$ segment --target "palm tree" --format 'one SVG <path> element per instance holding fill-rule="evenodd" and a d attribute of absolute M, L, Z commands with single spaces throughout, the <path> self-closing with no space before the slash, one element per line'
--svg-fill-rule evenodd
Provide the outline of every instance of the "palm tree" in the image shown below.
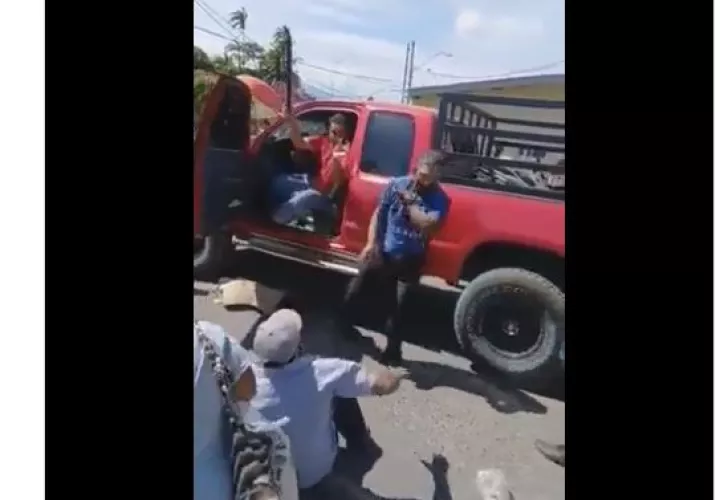
<path fill-rule="evenodd" d="M 239 10 L 231 12 L 230 17 L 230 25 L 234 28 L 241 31 L 245 30 L 248 14 L 245 8 L 243 7 Z"/>

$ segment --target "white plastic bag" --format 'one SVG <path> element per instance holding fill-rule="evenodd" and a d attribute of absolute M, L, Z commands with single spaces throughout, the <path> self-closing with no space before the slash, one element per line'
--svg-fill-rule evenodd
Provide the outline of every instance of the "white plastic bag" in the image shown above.
<path fill-rule="evenodd" d="M 476 477 L 476 484 L 478 491 L 480 500 L 511 500 L 511 497 L 506 479 L 503 472 L 498 469 L 490 469 L 488 470 L 478 470 Z"/>

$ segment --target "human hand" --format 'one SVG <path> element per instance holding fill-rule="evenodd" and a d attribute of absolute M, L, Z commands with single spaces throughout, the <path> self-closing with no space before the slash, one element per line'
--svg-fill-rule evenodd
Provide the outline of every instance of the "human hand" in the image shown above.
<path fill-rule="evenodd" d="M 287 107 L 287 104 L 283 104 L 283 105 L 281 109 L 277 114 L 279 118 L 284 119 L 289 119 L 294 120 L 295 118 L 293 114 L 292 115 L 292 110 Z"/>
<path fill-rule="evenodd" d="M 379 258 L 379 251 L 376 245 L 370 244 L 365 246 L 362 250 L 360 254 L 360 260 L 370 262 L 375 260 Z"/>
<path fill-rule="evenodd" d="M 415 195 L 413 192 L 409 191 L 398 191 L 397 194 L 399 199 L 404 205 L 408 205 L 413 203 L 415 200 Z"/>

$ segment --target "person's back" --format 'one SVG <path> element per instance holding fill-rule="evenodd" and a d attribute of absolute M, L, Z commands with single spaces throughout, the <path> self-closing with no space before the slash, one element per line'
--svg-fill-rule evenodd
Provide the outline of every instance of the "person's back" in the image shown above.
<path fill-rule="evenodd" d="M 289 439 L 298 471 L 298 483 L 301 488 L 312 486 L 322 479 L 332 468 L 338 449 L 337 434 L 333 421 L 332 404 L 334 396 L 359 396 L 358 392 L 370 394 L 369 381 L 366 390 L 355 389 L 355 381 L 360 373 L 354 362 L 336 359 L 318 358 L 308 356 L 299 358 L 280 369 L 255 368 L 258 385 L 258 392 L 252 404 L 268 421 L 279 421 L 286 417 L 289 422 L 283 427 Z"/>
<path fill-rule="evenodd" d="M 257 391 L 251 405 L 269 422 L 287 421 L 282 427 L 288 436 L 296 466 L 298 486 L 302 489 L 313 487 L 330 474 L 338 451 L 338 437 L 333 421 L 333 401 L 335 397 L 353 398 L 361 396 L 389 394 L 398 388 L 399 379 L 386 370 L 372 375 L 366 372 L 360 364 L 348 360 L 303 356 L 299 350 L 299 333 L 302 324 L 299 315 L 293 311 L 285 309 L 277 312 L 258 327 L 253 349 L 263 364 L 254 367 L 257 383 Z"/>

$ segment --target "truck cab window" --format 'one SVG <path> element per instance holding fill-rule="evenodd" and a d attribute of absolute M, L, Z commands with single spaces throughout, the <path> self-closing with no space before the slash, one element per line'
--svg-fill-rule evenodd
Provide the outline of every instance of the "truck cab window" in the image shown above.
<path fill-rule="evenodd" d="M 312 136 L 323 135 L 327 133 L 327 126 L 325 117 L 300 117 L 298 120 L 300 127 L 301 134 L 303 137 Z M 271 136 L 276 140 L 286 139 L 290 137 L 290 130 L 289 125 L 283 123 Z"/>
<path fill-rule="evenodd" d="M 329 116 L 334 113 L 324 110 L 318 111 L 311 111 L 298 116 L 298 121 L 301 133 L 303 137 L 322 135 L 327 134 L 327 125 Z M 271 136 L 275 141 L 289 138 L 290 134 L 290 130 L 289 125 L 283 123 Z"/>
<path fill-rule="evenodd" d="M 412 117 L 405 114 L 385 112 L 374 112 L 370 115 L 363 145 L 361 162 L 360 167 L 362 171 L 379 175 L 392 177 L 406 175 L 409 170 L 409 165 L 412 155 L 414 136 L 414 125 Z"/>

